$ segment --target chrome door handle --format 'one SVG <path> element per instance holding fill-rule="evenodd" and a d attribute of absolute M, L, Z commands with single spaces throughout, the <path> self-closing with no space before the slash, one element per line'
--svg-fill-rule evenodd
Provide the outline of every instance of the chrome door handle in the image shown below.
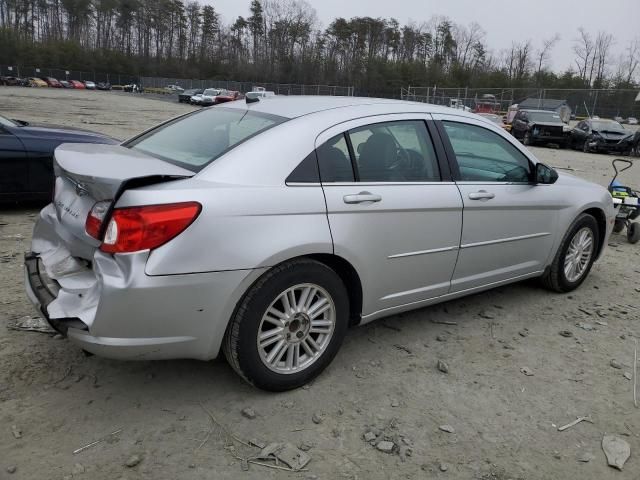
<path fill-rule="evenodd" d="M 380 195 L 372 194 L 366 191 L 364 191 L 357 194 L 344 195 L 343 199 L 344 203 L 349 204 L 353 204 L 381 202 L 382 198 Z"/>
<path fill-rule="evenodd" d="M 483 190 L 479 190 L 481 191 L 469 193 L 468 195 L 469 199 L 474 200 L 484 200 L 493 199 L 495 196 L 495 194 Z"/>

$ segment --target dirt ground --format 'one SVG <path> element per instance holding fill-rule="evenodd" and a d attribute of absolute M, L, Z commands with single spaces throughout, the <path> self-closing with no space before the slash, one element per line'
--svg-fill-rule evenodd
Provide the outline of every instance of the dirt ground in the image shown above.
<path fill-rule="evenodd" d="M 580 289 L 568 295 L 551 294 L 532 282 L 516 284 L 352 329 L 335 361 L 312 385 L 285 394 L 264 393 L 245 384 L 222 359 L 211 362 L 184 361 L 124 362 L 88 357 L 64 339 L 52 335 L 11 330 L 5 327 L 17 318 L 35 314 L 23 292 L 22 254 L 29 248 L 32 225 L 39 206 L 0 207 L 0 478 L 33 479 L 389 479 L 640 479 L 640 410 L 633 407 L 632 382 L 623 375 L 632 372 L 634 340 L 640 337 L 640 245 L 629 245 L 624 236 L 614 234 L 604 255 Z M 82 127 L 125 138 L 192 107 L 119 93 L 0 88 L 0 114 L 14 118 Z M 307 449 L 312 458 L 305 472 L 292 473 L 251 464 L 247 472 L 238 458 L 258 453 L 212 425 L 207 410 L 241 441 L 288 442 Z M 543 161 L 606 186 L 611 175 L 610 156 L 535 147 L 535 153 Z M 632 453 L 622 472 L 608 467 L 600 444 L 605 433 L 619 436 L 630 444 Z M 383 453 L 362 439 L 369 431 L 385 435 L 400 446 L 402 455 Z M 71 452 L 121 428 L 121 432 L 75 455 Z M 585 414 L 592 418 L 560 433 L 557 428 Z M 625 177 L 628 183 L 640 187 L 640 164 Z M 249 420 L 240 411 L 249 406 L 257 415 Z M 142 461 L 134 467 L 124 465 L 135 454 Z M 438 359 L 448 364 L 448 374 L 437 370 Z M 451 433 L 440 430 L 443 425 L 452 426 Z M 558 334 L 570 330 L 569 338 Z"/>

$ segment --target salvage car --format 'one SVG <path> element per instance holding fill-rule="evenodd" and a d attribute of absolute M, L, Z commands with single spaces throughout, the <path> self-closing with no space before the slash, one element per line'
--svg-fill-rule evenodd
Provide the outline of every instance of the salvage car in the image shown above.
<path fill-rule="evenodd" d="M 120 145 L 63 144 L 55 152 L 55 190 L 53 202 L 39 213 L 25 265 L 27 295 L 52 326 L 85 351 L 115 359 L 215 358 L 222 350 L 232 367 L 248 382 L 263 389 L 278 391 L 299 387 L 317 376 L 333 360 L 350 326 L 537 276 L 551 291 L 568 292 L 580 286 L 606 245 L 616 215 L 610 193 L 605 188 L 547 167 L 496 124 L 466 112 L 429 104 L 351 97 L 297 97 L 281 96 L 202 109 L 168 121 Z"/>
<path fill-rule="evenodd" d="M 575 149 L 582 149 L 585 153 L 594 152 L 614 152 L 629 155 L 633 147 L 633 131 L 627 130 L 619 123 L 613 120 L 601 119 L 587 119 L 578 123 L 575 128 L 571 131 L 570 142 L 571 146 Z"/>
<path fill-rule="evenodd" d="M 25 121 L 13 120 L 0 116 L 0 201 L 47 200 L 52 199 L 52 190 L 54 182 L 53 163 L 53 153 L 56 147 L 65 142 L 80 143 L 95 143 L 118 144 L 117 140 L 97 133 L 64 127 L 32 124 Z"/>
<path fill-rule="evenodd" d="M 105 91 L 109 91 L 112 89 L 112 85 L 108 82 L 98 82 L 96 85 L 96 89 L 98 90 Z"/>
<path fill-rule="evenodd" d="M 190 90 L 186 90 L 183 92 L 179 93 L 178 98 L 179 103 L 190 103 L 191 98 L 195 95 L 202 94 L 204 90 L 202 89 L 188 89 Z"/>
<path fill-rule="evenodd" d="M 223 89 L 215 98 L 213 104 L 216 105 L 229 102 L 238 100 L 243 98 L 240 92 L 236 91 L 232 91 Z"/>
<path fill-rule="evenodd" d="M 95 82 L 87 80 L 83 82 L 87 90 L 94 90 L 96 89 L 96 85 Z"/>
<path fill-rule="evenodd" d="M 223 91 L 220 89 L 213 88 L 205 89 L 200 99 L 199 104 L 203 106 L 210 106 L 215 104 L 216 97 Z"/>
<path fill-rule="evenodd" d="M 86 89 L 86 87 L 84 83 L 78 80 L 70 80 L 69 82 L 75 90 L 76 89 Z"/>
<path fill-rule="evenodd" d="M 511 134 L 522 141 L 525 145 L 548 144 L 552 143 L 557 145 L 561 148 L 565 148 L 568 144 L 568 135 L 571 130 L 569 126 L 562 122 L 560 115 L 554 112 L 543 110 L 519 110 L 512 121 L 511 128 Z"/>
<path fill-rule="evenodd" d="M 72 84 L 68 81 L 64 80 L 60 80 L 59 82 L 63 88 L 68 88 L 66 89 L 74 88 Z"/>
<path fill-rule="evenodd" d="M 28 79 L 28 86 L 33 87 L 37 87 L 42 88 L 50 86 L 43 80 L 39 78 L 35 77 L 31 77 L 29 78 Z"/>
<path fill-rule="evenodd" d="M 63 85 L 56 79 L 52 77 L 44 77 L 40 79 L 46 83 L 48 87 L 53 88 L 63 88 Z"/>

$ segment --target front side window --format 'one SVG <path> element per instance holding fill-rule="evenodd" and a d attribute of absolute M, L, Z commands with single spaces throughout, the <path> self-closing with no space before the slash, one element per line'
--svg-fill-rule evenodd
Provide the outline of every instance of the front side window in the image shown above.
<path fill-rule="evenodd" d="M 427 182 L 440 181 L 440 175 L 434 147 L 424 121 L 399 121 L 367 125 L 348 132 L 353 149 L 358 174 L 360 182 Z"/>
<path fill-rule="evenodd" d="M 460 171 L 460 180 L 465 181 L 513 182 L 528 182 L 531 176 L 531 168 L 530 163 L 526 156 L 513 145 L 496 133 L 482 127 L 464 123 L 443 121 L 444 127 L 454 151 Z"/>
<path fill-rule="evenodd" d="M 139 137 L 127 142 L 124 146 L 143 152 L 187 169 L 197 172 L 231 149 L 248 139 L 287 120 L 286 118 L 258 112 L 235 109 L 216 108 L 202 110 L 194 114 L 179 118 L 156 128 Z"/>

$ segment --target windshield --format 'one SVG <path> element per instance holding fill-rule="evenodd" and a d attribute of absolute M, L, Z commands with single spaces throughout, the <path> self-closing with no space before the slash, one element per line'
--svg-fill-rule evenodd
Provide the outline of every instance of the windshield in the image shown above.
<path fill-rule="evenodd" d="M 19 125 L 15 122 L 0 115 L 0 125 L 8 127 L 15 127 Z"/>
<path fill-rule="evenodd" d="M 613 121 L 592 121 L 592 129 L 598 131 L 618 131 L 626 133 L 624 127 L 620 123 Z"/>
<path fill-rule="evenodd" d="M 219 95 L 220 91 L 221 90 L 215 89 L 207 89 L 204 91 L 204 95 L 207 96 L 215 96 Z"/>
<path fill-rule="evenodd" d="M 190 115 L 182 117 L 160 126 L 147 133 L 128 142 L 124 146 L 146 153 L 171 163 L 196 172 L 239 144 L 258 134 L 287 120 L 286 118 L 258 112 L 236 109 L 215 108 L 202 110 Z"/>
<path fill-rule="evenodd" d="M 527 111 L 528 116 L 530 121 L 538 122 L 542 122 L 557 123 L 562 122 L 561 118 L 557 113 L 553 112 L 541 112 Z"/>

